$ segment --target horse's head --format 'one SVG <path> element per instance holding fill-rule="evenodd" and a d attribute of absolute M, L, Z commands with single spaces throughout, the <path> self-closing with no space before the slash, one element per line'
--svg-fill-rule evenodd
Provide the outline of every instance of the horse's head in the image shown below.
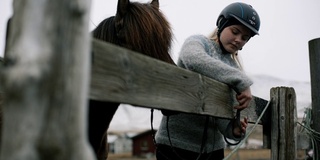
<path fill-rule="evenodd" d="M 121 46 L 141 53 L 164 61 L 169 63 L 174 64 L 174 63 L 169 54 L 169 51 L 171 47 L 172 37 L 171 27 L 169 23 L 159 9 L 159 4 L 158 0 L 154 0 L 150 3 L 146 4 L 135 2 L 130 3 L 129 0 L 118 0 L 118 4 L 116 16 L 110 17 L 104 20 L 97 26 L 93 32 L 94 37 L 108 42 L 116 44 Z"/>

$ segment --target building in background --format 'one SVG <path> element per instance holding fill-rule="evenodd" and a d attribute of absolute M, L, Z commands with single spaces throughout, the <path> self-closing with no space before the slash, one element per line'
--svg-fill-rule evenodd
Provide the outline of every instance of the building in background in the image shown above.
<path fill-rule="evenodd" d="M 149 130 L 142 132 L 138 134 L 137 135 L 132 137 L 132 141 L 133 145 L 132 155 L 138 157 L 151 157 L 155 155 L 155 151 L 156 151 L 155 145 L 153 139 L 153 134 L 155 134 L 155 131 Z"/>

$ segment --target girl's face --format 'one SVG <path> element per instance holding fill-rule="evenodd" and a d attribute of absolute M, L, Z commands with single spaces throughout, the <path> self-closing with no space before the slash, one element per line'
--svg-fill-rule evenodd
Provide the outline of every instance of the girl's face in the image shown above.
<path fill-rule="evenodd" d="M 233 53 L 241 49 L 247 43 L 251 36 L 251 31 L 246 27 L 242 25 L 232 25 L 230 26 L 229 26 L 224 29 L 223 30 L 220 35 L 220 41 L 221 43 L 227 52 L 228 51 L 229 53 Z"/>

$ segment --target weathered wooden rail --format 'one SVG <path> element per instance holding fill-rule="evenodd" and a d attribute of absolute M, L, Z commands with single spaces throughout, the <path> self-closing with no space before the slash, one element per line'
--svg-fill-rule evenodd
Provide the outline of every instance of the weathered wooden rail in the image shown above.
<path fill-rule="evenodd" d="M 179 111 L 189 113 L 193 113 L 213 116 L 230 119 L 234 117 L 232 104 L 230 104 L 230 88 L 226 85 L 204 76 L 172 65 L 131 51 L 117 46 L 94 39 L 92 44 L 93 52 L 93 57 L 91 83 L 90 98 L 105 101 L 112 101 L 126 103 L 144 107 Z M 255 122 L 259 114 L 267 102 L 256 97 L 256 101 L 252 101 L 249 108 L 244 110 L 242 115 L 248 116 L 251 122 Z M 256 106 L 256 102 L 263 102 L 260 106 Z"/>

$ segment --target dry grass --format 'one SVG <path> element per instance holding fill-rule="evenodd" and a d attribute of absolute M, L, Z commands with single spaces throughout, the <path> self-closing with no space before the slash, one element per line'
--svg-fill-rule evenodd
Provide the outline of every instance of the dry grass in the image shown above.
<path fill-rule="evenodd" d="M 132 153 L 123 153 L 121 154 L 109 154 L 108 159 L 109 160 L 156 160 L 156 158 L 152 158 L 150 159 L 146 158 L 142 158 L 134 157 L 133 158 Z"/>
<path fill-rule="evenodd" d="M 271 155 L 271 153 L 269 149 L 240 149 L 228 160 L 269 160 Z M 227 156 L 232 150 L 233 149 L 225 149 L 225 156 Z"/>
<path fill-rule="evenodd" d="M 255 150 L 249 149 L 240 149 L 229 159 L 232 160 L 269 160 L 270 158 L 270 150 L 264 149 L 253 149 Z M 149 158 L 144 158 L 132 157 L 132 154 L 130 153 L 124 153 L 122 154 L 110 154 L 108 160 L 156 160 L 156 158 L 155 157 Z M 227 155 L 233 150 L 229 149 L 226 149 L 225 151 L 225 155 Z"/>
<path fill-rule="evenodd" d="M 245 149 L 241 149 L 233 155 L 230 159 L 231 160 L 266 160 L 270 159 L 270 150 L 264 149 L 259 149 L 251 150 Z M 110 154 L 108 160 L 148 160 L 155 160 L 155 158 L 144 158 L 132 157 L 132 154 L 130 153 L 125 153 L 121 154 Z M 229 149 L 226 149 L 225 151 L 225 155 L 227 155 L 233 150 Z"/>
<path fill-rule="evenodd" d="M 240 149 L 228 160 L 270 160 L 271 155 L 271 151 L 268 149 Z M 131 153 L 124 153 L 122 154 L 110 154 L 108 158 L 108 160 L 156 160 L 156 158 L 154 157 L 147 158 L 137 157 L 133 157 Z M 304 150 L 299 150 L 297 156 L 297 160 L 303 160 L 304 158 Z M 232 150 L 233 149 L 225 149 L 225 155 L 227 156 Z"/>
<path fill-rule="evenodd" d="M 271 156 L 271 150 L 269 149 L 253 149 L 243 148 L 245 149 L 240 149 L 228 160 L 270 160 Z M 109 154 L 108 160 L 156 160 L 156 158 L 155 157 L 147 158 L 143 158 L 133 157 L 131 153 L 125 153 L 121 154 Z M 252 138 L 250 139 L 262 140 L 262 126 L 258 125 L 257 127 L 250 136 L 249 139 Z M 297 160 L 304 160 L 304 150 L 299 150 L 297 154 Z M 227 156 L 232 150 L 233 149 L 225 149 L 225 156 Z"/>

